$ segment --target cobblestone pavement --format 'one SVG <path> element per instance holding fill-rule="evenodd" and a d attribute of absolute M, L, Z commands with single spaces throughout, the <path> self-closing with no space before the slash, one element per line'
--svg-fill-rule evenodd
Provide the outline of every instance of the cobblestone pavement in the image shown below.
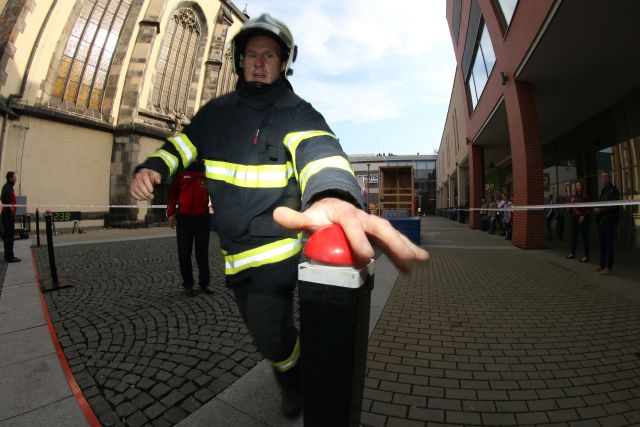
<path fill-rule="evenodd" d="M 210 256 L 213 295 L 199 294 L 191 299 L 183 294 L 178 267 L 175 237 L 59 247 L 55 248 L 57 268 L 61 277 L 72 283 L 72 287 L 45 293 L 46 302 L 60 342 L 76 379 L 92 408 L 104 426 L 120 425 L 137 426 L 145 425 L 162 426 L 174 425 L 208 401 L 253 367 L 262 359 L 244 325 L 229 290 L 223 284 L 222 261 L 215 234 L 212 234 Z M 46 276 L 48 271 L 47 252 L 45 247 L 36 250 L 40 275 Z"/>
<path fill-rule="evenodd" d="M 475 231 L 441 218 L 423 219 L 422 236 L 431 255 L 431 263 L 399 278 L 370 340 L 362 423 L 373 426 L 500 425 L 615 426 L 640 425 L 640 299 L 620 292 L 622 287 L 639 289 L 640 283 L 609 276 L 605 278 L 591 271 L 594 266 L 569 261 L 549 251 L 525 251 L 514 248 L 502 238 Z"/>

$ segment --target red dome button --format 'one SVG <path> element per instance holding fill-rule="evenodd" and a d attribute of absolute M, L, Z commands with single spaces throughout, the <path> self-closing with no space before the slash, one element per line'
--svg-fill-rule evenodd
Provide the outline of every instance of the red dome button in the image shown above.
<path fill-rule="evenodd" d="M 306 256 L 315 261 L 322 263 L 336 265 L 353 265 L 354 263 L 352 251 L 345 234 L 341 226 L 337 224 L 332 224 L 318 230 L 311 235 L 306 244 L 304 251 Z"/>

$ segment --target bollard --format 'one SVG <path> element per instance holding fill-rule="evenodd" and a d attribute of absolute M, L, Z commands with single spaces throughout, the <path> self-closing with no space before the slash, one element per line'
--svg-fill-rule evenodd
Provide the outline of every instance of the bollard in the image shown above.
<path fill-rule="evenodd" d="M 36 241 L 37 247 L 40 247 L 41 245 L 40 238 L 39 219 L 40 219 L 39 215 L 39 211 L 37 208 L 35 212 L 36 230 Z"/>
<path fill-rule="evenodd" d="M 351 250 L 341 227 L 335 224 L 319 230 L 311 236 L 305 248 L 305 253 L 312 261 L 299 264 L 300 332 L 304 427 L 327 426 L 338 427 L 347 426 L 359 426 L 360 420 L 366 364 L 371 293 L 374 283 L 374 259 L 366 267 L 359 269 L 352 267 L 353 261 Z"/>
<path fill-rule="evenodd" d="M 55 262 L 55 257 L 53 245 L 52 228 L 52 218 L 51 211 L 47 210 L 45 214 L 46 236 L 47 239 L 48 255 L 51 273 L 51 279 L 54 285 L 54 288 L 57 288 L 59 283 L 58 279 L 57 270 Z"/>

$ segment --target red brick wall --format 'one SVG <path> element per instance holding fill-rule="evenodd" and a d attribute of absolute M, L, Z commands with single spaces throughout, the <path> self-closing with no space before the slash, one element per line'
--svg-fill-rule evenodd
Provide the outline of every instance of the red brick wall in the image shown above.
<path fill-rule="evenodd" d="M 532 87 L 528 83 L 508 82 L 505 86 L 505 102 L 509 126 L 509 135 L 511 143 L 514 197 L 512 201 L 515 206 L 521 205 L 544 204 L 543 164 L 542 151 L 537 115 Z M 524 249 L 537 249 L 541 247 L 543 236 L 543 211 L 524 211 L 515 213 L 513 217 L 513 244 Z"/>
<path fill-rule="evenodd" d="M 475 208 L 480 208 L 481 200 L 484 195 L 484 155 L 482 147 L 472 145 L 470 148 L 470 159 L 469 163 L 470 167 L 470 207 Z M 469 226 L 473 229 L 479 229 L 481 222 L 479 211 L 470 211 L 470 221 Z"/>
<path fill-rule="evenodd" d="M 509 137 L 511 146 L 514 187 L 514 205 L 543 204 L 542 151 L 536 111 L 532 90 L 527 84 L 515 81 L 514 73 L 522 63 L 545 21 L 556 0 L 519 1 L 509 28 L 504 32 L 499 10 L 495 6 L 494 0 L 478 0 L 492 43 L 496 57 L 496 63 L 475 110 L 469 113 L 467 124 L 467 136 L 471 141 L 475 140 L 496 105 L 504 98 L 509 126 Z M 514 216 L 513 243 L 520 248 L 532 249 L 542 247 L 542 212 L 517 212 Z M 470 165 L 471 207 L 479 207 L 484 188 L 484 171 L 480 147 L 476 146 L 470 145 Z M 472 0 L 463 0 L 460 24 L 460 33 L 458 41 L 451 40 L 459 66 L 463 56 Z M 452 0 L 447 0 L 447 19 L 452 29 Z M 479 216 L 472 214 L 470 228 L 477 228 L 479 224 Z M 502 86 L 500 76 L 501 71 L 507 76 L 507 84 Z"/>

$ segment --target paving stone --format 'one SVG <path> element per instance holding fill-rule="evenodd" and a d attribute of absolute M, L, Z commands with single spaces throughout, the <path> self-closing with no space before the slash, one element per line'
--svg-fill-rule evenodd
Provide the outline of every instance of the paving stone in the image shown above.
<path fill-rule="evenodd" d="M 207 389 L 202 389 L 197 391 L 194 395 L 194 396 L 198 401 L 203 403 L 207 402 L 212 399 L 216 395 Z"/>
<path fill-rule="evenodd" d="M 549 422 L 548 416 L 547 416 L 546 412 L 526 412 L 524 413 L 519 413 L 515 414 L 517 421 L 517 425 L 532 425 L 545 424 Z"/>
<path fill-rule="evenodd" d="M 148 422 L 149 420 L 146 415 L 143 414 L 142 411 L 138 411 L 134 413 L 130 416 L 130 417 L 126 419 L 127 423 L 127 425 L 134 427 L 138 427 L 142 426 Z"/>
<path fill-rule="evenodd" d="M 185 418 L 189 413 L 178 407 L 172 407 L 163 414 L 163 418 L 168 421 L 170 425 L 174 425 Z"/>
<path fill-rule="evenodd" d="M 516 424 L 516 417 L 512 414 L 487 413 L 486 413 L 481 414 L 482 418 L 483 424 L 493 426 L 507 426 L 511 425 L 511 426 Z"/>
<path fill-rule="evenodd" d="M 104 426 L 106 427 L 119 426 L 123 425 L 118 414 L 112 411 L 106 413 L 99 416 L 100 423 Z"/>
<path fill-rule="evenodd" d="M 200 402 L 199 402 L 193 397 L 189 397 L 183 401 L 180 405 L 180 407 L 184 410 L 189 413 L 195 412 L 196 410 L 202 406 Z"/>
<path fill-rule="evenodd" d="M 165 406 L 169 408 L 176 406 L 177 404 L 185 398 L 185 395 L 180 392 L 177 390 L 173 390 L 159 401 Z"/>
<path fill-rule="evenodd" d="M 369 412 L 363 412 L 361 416 L 361 423 L 366 426 L 379 427 L 385 427 L 386 422 L 387 418 L 386 416 Z"/>
<path fill-rule="evenodd" d="M 150 419 L 152 420 L 159 417 L 160 416 L 165 412 L 167 408 L 165 406 L 158 402 L 156 402 L 144 410 L 144 414 Z"/>
<path fill-rule="evenodd" d="M 403 405 L 394 404 L 375 401 L 372 405 L 372 412 L 384 415 L 390 416 L 401 417 L 405 417 L 407 413 L 407 407 Z"/>
<path fill-rule="evenodd" d="M 445 418 L 445 411 L 437 409 L 428 409 L 422 408 L 410 407 L 408 415 L 409 419 L 426 421 L 427 422 L 444 422 Z"/>
<path fill-rule="evenodd" d="M 398 418 L 389 417 L 386 424 L 387 427 L 424 427 L 424 422 L 410 420 L 403 418 L 402 419 Z"/>

